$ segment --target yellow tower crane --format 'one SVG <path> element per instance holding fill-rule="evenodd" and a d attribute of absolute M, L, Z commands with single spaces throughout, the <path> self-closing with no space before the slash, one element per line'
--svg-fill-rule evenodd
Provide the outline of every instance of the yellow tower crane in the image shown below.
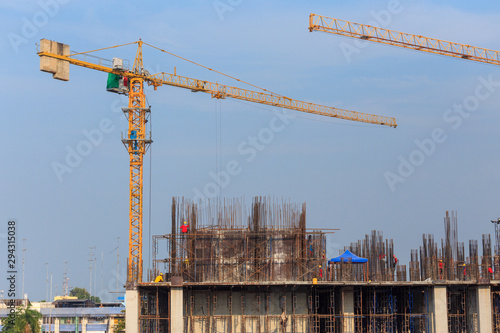
<path fill-rule="evenodd" d="M 314 14 L 310 14 L 309 21 L 309 31 L 320 31 L 385 44 L 426 52 L 486 63 L 500 65 L 500 51 L 476 47 L 464 44 L 442 40 L 381 28 Z"/>
<path fill-rule="evenodd" d="M 80 53 L 71 53 L 68 45 L 48 40 L 42 38 L 38 54 L 40 58 L 40 70 L 52 73 L 54 78 L 65 81 L 69 81 L 69 65 L 72 64 L 112 74 L 122 79 L 128 79 L 129 83 L 112 89 L 128 95 L 129 99 L 128 108 L 123 109 L 128 118 L 128 128 L 127 137 L 122 140 L 128 151 L 130 159 L 130 197 L 129 220 L 129 249 L 127 279 L 127 288 L 132 287 L 137 283 L 142 281 L 143 265 L 142 261 L 143 175 L 143 157 L 152 141 L 146 132 L 146 123 L 150 114 L 150 109 L 146 107 L 144 88 L 145 83 L 155 88 L 166 85 L 189 89 L 194 92 L 205 92 L 218 99 L 231 98 L 269 105 L 319 115 L 372 124 L 383 125 L 396 128 L 397 124 L 394 118 L 363 113 L 330 107 L 297 100 L 267 91 L 259 92 L 191 78 L 163 72 L 151 75 L 143 68 L 142 46 L 146 45 L 162 51 L 166 52 L 142 41 L 105 48 L 109 49 L 132 44 L 137 44 L 137 50 L 132 69 L 128 70 L 123 64 L 123 60 L 114 57 L 112 61 L 88 55 L 89 53 L 105 49 L 96 50 Z"/>

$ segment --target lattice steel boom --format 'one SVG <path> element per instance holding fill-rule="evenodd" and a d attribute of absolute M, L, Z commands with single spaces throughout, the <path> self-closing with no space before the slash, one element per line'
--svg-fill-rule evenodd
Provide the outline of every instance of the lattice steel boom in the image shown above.
<path fill-rule="evenodd" d="M 128 108 L 122 109 L 128 117 L 129 122 L 127 138 L 122 140 L 126 147 L 130 157 L 130 171 L 129 250 L 127 282 L 133 284 L 142 281 L 142 233 L 143 181 L 143 157 L 152 141 L 146 132 L 146 123 L 150 114 L 150 109 L 146 107 L 144 91 L 144 83 L 156 87 L 166 85 L 189 89 L 194 92 L 205 92 L 218 99 L 231 98 L 269 105 L 325 116 L 360 122 L 396 127 L 396 122 L 394 118 L 362 113 L 295 100 L 282 96 L 269 93 L 258 92 L 167 73 L 161 73 L 150 75 L 143 69 L 142 48 L 143 42 L 139 40 L 136 56 L 132 70 L 118 69 L 111 66 L 110 62 L 98 57 L 89 58 L 83 53 L 70 55 L 69 47 L 63 44 L 51 49 L 46 40 L 41 40 L 42 49 L 38 53 L 41 60 L 40 66 L 41 70 L 53 73 L 54 77 L 65 81 L 69 80 L 69 64 L 127 77 L 130 81 L 128 94 L 129 98 Z M 77 55 L 85 55 L 85 60 L 77 59 Z M 61 45 L 65 46 L 63 53 Z"/>
<path fill-rule="evenodd" d="M 500 65 L 500 51 L 476 47 L 464 44 L 447 41 L 381 28 L 318 15 L 314 14 L 310 14 L 309 23 L 309 30 L 326 32 L 349 37 L 416 50 L 426 52 L 486 63 Z"/>

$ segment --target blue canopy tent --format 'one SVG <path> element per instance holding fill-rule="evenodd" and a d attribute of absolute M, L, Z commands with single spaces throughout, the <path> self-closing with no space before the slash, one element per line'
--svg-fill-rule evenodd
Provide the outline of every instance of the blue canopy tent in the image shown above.
<path fill-rule="evenodd" d="M 354 281 L 358 280 L 365 281 L 367 276 L 367 271 L 366 273 L 368 259 L 359 257 L 354 254 L 347 249 L 343 254 L 332 259 L 327 263 L 332 264 L 340 264 L 340 268 L 331 270 L 331 279 L 340 279 L 342 280 L 349 276 L 348 279 L 352 279 Z M 362 269 L 360 272 L 355 266 L 351 266 L 351 264 L 362 264 Z M 349 266 L 344 266 L 347 264 Z M 359 273 L 354 273 L 357 271 Z"/>
<path fill-rule="evenodd" d="M 332 263 L 344 262 L 345 263 L 349 262 L 356 263 L 365 263 L 369 260 L 368 259 L 359 257 L 355 255 L 347 249 L 343 254 L 337 257 L 331 259 L 329 262 Z"/>

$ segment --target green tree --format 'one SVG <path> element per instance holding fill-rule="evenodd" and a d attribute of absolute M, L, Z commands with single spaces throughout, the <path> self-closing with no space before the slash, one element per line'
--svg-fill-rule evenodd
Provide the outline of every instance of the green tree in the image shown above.
<path fill-rule="evenodd" d="M 88 291 L 84 288 L 74 287 L 76 288 L 71 289 L 70 292 L 70 296 L 75 296 L 79 299 L 89 299 L 92 301 L 96 303 L 100 303 L 101 302 L 100 298 L 95 296 L 91 296 Z"/>
<path fill-rule="evenodd" d="M 114 331 L 118 333 L 123 333 L 125 330 L 125 320 L 124 318 L 120 318 L 117 323 L 114 327 Z"/>
<path fill-rule="evenodd" d="M 31 305 L 28 305 L 27 308 L 18 308 L 13 319 L 15 320 L 7 320 L 5 324 L 2 329 L 2 333 L 40 333 L 41 329 L 40 326 L 39 321 L 42 317 L 41 313 L 35 310 L 31 309 Z"/>
<path fill-rule="evenodd" d="M 76 288 L 71 289 L 70 292 L 70 296 L 75 296 L 79 299 L 90 299 L 90 295 L 88 291 L 84 288 L 74 287 Z"/>
<path fill-rule="evenodd" d="M 2 328 L 1 332 L 4 333 L 17 333 L 16 329 L 15 328 L 15 320 L 16 316 L 19 311 L 19 309 L 17 309 L 15 313 L 8 314 L 10 315 L 2 320 L 3 327 Z"/>
<path fill-rule="evenodd" d="M 99 297 L 95 296 L 91 296 L 90 299 L 92 302 L 97 303 L 101 303 L 101 301 Z"/>

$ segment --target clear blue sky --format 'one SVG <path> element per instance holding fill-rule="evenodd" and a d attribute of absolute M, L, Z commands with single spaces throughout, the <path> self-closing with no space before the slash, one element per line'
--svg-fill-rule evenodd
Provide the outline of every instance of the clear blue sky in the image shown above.
<path fill-rule="evenodd" d="M 340 248 L 376 229 L 394 239 L 396 255 L 406 264 L 411 249 L 420 246 L 422 233 L 434 233 L 437 240 L 443 236 L 442 220 L 446 210 L 458 210 L 459 240 L 480 239 L 482 234 L 494 232 L 490 220 L 500 216 L 499 139 L 500 69 L 494 66 L 374 44 L 360 45 L 347 38 L 307 30 L 310 12 L 362 23 L 375 22 L 387 28 L 499 50 L 500 4 L 496 1 L 369 1 L 343 2 L 321 1 L 178 1 L 137 3 L 112 1 L 30 0 L 21 2 L 1 1 L 1 26 L 0 52 L 4 160 L 0 177 L 0 219 L 3 225 L 13 217 L 19 224 L 18 239 L 26 238 L 25 292 L 34 300 L 46 298 L 46 262 L 53 275 L 53 290 L 61 294 L 64 265 L 68 261 L 69 285 L 89 288 L 89 248 L 94 246 L 97 254 L 97 295 L 112 300 L 116 286 L 116 237 L 120 237 L 120 271 L 124 277 L 128 240 L 128 156 L 119 136 L 128 126 L 120 116 L 123 99 L 105 91 L 106 74 L 72 66 L 69 83 L 53 80 L 49 74 L 40 72 L 35 45 L 42 37 L 69 44 L 72 50 L 85 51 L 142 39 L 147 42 L 288 97 L 364 112 L 396 117 L 398 129 L 324 118 L 295 112 L 283 130 L 277 132 L 252 161 L 239 148 L 267 128 L 276 116 L 274 108 L 229 100 L 217 101 L 206 95 L 169 87 L 146 91 L 153 115 L 152 182 L 152 234 L 168 233 L 171 196 L 192 197 L 212 181 L 209 174 L 216 171 L 216 132 L 221 134 L 220 162 L 223 167 L 235 159 L 243 170 L 221 191 L 220 197 L 269 195 L 307 203 L 307 219 L 309 227 L 342 229 L 329 240 L 329 255 L 337 255 Z M 234 85 L 238 83 L 163 54 L 146 49 L 143 62 L 150 72 L 172 72 L 175 66 L 178 74 Z M 76 149 L 86 138 L 83 132 L 98 129 L 102 119 L 108 119 L 113 127 L 82 161 L 59 180 L 53 168 L 54 162 L 64 163 L 69 149 Z M 145 168 L 145 249 L 148 245 L 149 154 Z M 120 57 L 132 60 L 136 51 L 131 47 L 100 53 L 105 58 Z M 428 142 L 438 130 L 440 140 L 424 154 L 415 141 Z M 0 270 L 6 271 L 5 237 L 1 239 Z M 412 159 L 418 166 L 398 172 L 402 161 Z M 402 177 L 391 187 L 386 178 L 389 173 Z M 474 111 L 459 113 L 453 107 L 465 104 Z M 221 127 L 216 131 L 216 109 L 221 111 Z M 105 260 L 101 279 L 101 256 Z M 0 288 L 8 289 L 4 278 Z M 144 253 L 146 268 L 149 253 Z M 494 82 L 485 87 L 483 80 Z"/>

